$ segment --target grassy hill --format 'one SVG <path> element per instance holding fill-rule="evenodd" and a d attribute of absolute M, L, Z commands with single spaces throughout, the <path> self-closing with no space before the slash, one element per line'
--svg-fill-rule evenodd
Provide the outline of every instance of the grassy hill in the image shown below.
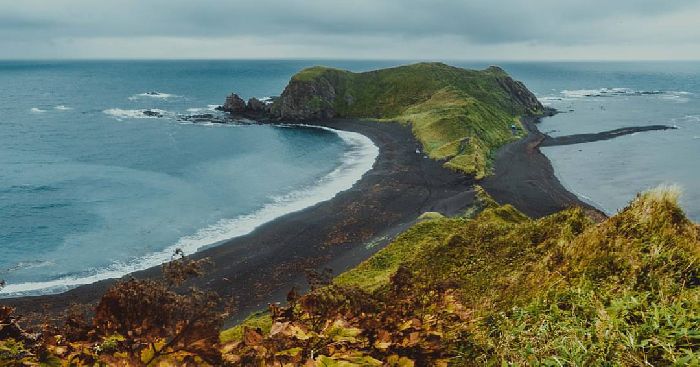
<path fill-rule="evenodd" d="M 293 301 L 287 309 L 272 308 L 272 313 L 256 315 L 251 321 L 255 328 L 238 327 L 223 336 L 235 340 L 246 335 L 249 342 L 235 344 L 235 353 L 249 363 L 264 361 L 290 362 L 307 360 L 313 351 L 317 365 L 330 366 L 380 365 L 401 366 L 440 365 L 628 366 L 697 365 L 700 361 L 700 228 L 687 219 L 677 205 L 674 192 L 659 190 L 639 195 L 625 210 L 601 223 L 594 223 L 578 208 L 533 221 L 509 206 L 499 206 L 482 196 L 483 212 L 472 218 L 437 218 L 420 222 L 364 263 L 335 279 L 332 284 Z"/>
<path fill-rule="evenodd" d="M 255 314 L 245 323 L 218 335 L 224 315 L 216 311 L 217 295 L 194 289 L 182 294 L 177 289 L 185 278 L 199 273 L 205 261 L 178 260 L 164 266 L 166 281 L 133 279 L 118 283 L 102 299 L 89 323 L 81 310 L 71 310 L 63 327 L 48 327 L 36 334 L 23 330 L 9 308 L 0 307 L 0 366 L 84 366 L 91 365 L 150 366 L 316 366 L 698 366 L 700 362 L 700 226 L 688 220 L 678 205 L 675 191 L 657 190 L 641 194 L 620 213 L 597 224 L 580 209 L 570 209 L 533 221 L 510 206 L 498 206 L 482 191 L 476 209 L 463 217 L 448 218 L 430 214 L 362 264 L 327 283 L 316 282 L 310 292 L 302 296 L 290 291 L 287 306 L 271 305 L 268 312 Z"/>
<path fill-rule="evenodd" d="M 414 133 L 429 156 L 434 159 L 444 160 L 447 167 L 483 177 L 488 171 L 490 154 L 497 148 L 521 135 L 522 130 L 517 118 L 524 114 L 538 114 L 543 112 L 543 107 L 522 83 L 513 80 L 499 67 L 491 67 L 480 71 L 463 69 L 440 63 L 419 63 L 411 65 L 360 73 L 318 66 L 303 70 L 294 76 L 273 108 L 274 113 L 283 120 L 313 120 L 335 118 L 368 118 L 386 121 L 397 121 L 411 124 Z"/>

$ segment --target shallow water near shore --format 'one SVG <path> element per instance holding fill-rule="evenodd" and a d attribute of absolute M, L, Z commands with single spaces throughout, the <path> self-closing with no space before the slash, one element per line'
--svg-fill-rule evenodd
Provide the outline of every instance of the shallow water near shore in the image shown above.
<path fill-rule="evenodd" d="M 637 192 L 660 186 L 673 185 L 681 188 L 680 202 L 691 220 L 700 221 L 700 62 L 666 62 L 620 63 L 568 63 L 551 65 L 549 72 L 542 76 L 530 75 L 522 79 L 534 79 L 530 84 L 542 102 L 563 112 L 552 117 L 544 118 L 539 126 L 540 130 L 553 136 L 598 132 L 633 126 L 660 125 L 674 126 L 675 130 L 641 132 L 604 141 L 562 146 L 545 147 L 541 150 L 551 161 L 557 176 L 567 189 L 609 214 L 613 214 L 627 205 Z"/>
<path fill-rule="evenodd" d="M 179 122 L 179 115 L 215 113 L 212 107 L 234 89 L 247 97 L 264 97 L 277 92 L 297 67 L 289 64 L 279 74 L 274 64 L 161 62 L 0 63 L 0 78 L 2 107 L 0 149 L 0 278 L 7 281 L 2 297 L 52 293 L 159 264 L 169 259 L 176 247 L 188 253 L 249 232 L 262 223 L 333 197 L 337 192 L 350 188 L 372 165 L 377 152 L 370 140 L 359 134 L 309 127 L 246 125 L 196 124 Z M 144 115 L 142 110 L 159 111 L 162 119 Z"/>
<path fill-rule="evenodd" d="M 168 259 L 176 246 L 190 252 L 245 233 L 280 215 L 304 208 L 350 187 L 370 166 L 377 151 L 367 139 L 357 134 L 310 128 L 292 128 L 281 126 L 197 124 L 179 122 L 180 115 L 216 113 L 212 108 L 234 90 L 245 98 L 278 95 L 294 73 L 305 66 L 320 64 L 360 71 L 396 65 L 407 61 L 98 61 L 92 62 L 0 62 L 0 250 L 0 278 L 9 281 L 0 297 L 61 292 L 75 286 L 149 267 Z M 664 183 L 678 183 L 684 190 L 682 204 L 694 220 L 700 220 L 700 63 L 497 63 L 535 92 L 543 102 L 567 113 L 544 119 L 539 128 L 553 136 L 602 131 L 627 126 L 658 124 L 678 125 L 678 130 L 642 133 L 600 142 L 543 148 L 561 181 L 569 189 L 610 214 L 623 206 L 639 191 Z M 496 62 L 456 63 L 460 67 L 483 68 Z M 162 118 L 143 115 L 143 110 L 156 111 Z"/>

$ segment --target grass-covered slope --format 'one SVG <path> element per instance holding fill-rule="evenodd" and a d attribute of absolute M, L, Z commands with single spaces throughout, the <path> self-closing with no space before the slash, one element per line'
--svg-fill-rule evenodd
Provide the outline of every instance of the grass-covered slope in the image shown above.
<path fill-rule="evenodd" d="M 700 227 L 685 218 L 672 191 L 658 190 L 639 195 L 623 212 L 596 224 L 579 209 L 570 209 L 535 221 L 509 206 L 498 206 L 481 191 L 478 197 L 481 211 L 459 219 L 430 215 L 367 261 L 329 283 L 315 282 L 312 291 L 302 296 L 290 291 L 288 306 L 272 305 L 267 313 L 256 314 L 244 324 L 219 335 L 218 330 L 225 315 L 215 310 L 220 299 L 215 294 L 195 289 L 180 294 L 182 282 L 190 276 L 200 274 L 207 261 L 181 258 L 164 266 L 164 280 L 128 280 L 118 283 L 104 295 L 90 320 L 82 309 L 71 310 L 64 326 L 47 326 L 39 334 L 24 330 L 10 308 L 0 306 L 0 366 L 78 366 L 107 365 L 132 366 L 506 366 L 696 366 L 700 364 Z"/>
<path fill-rule="evenodd" d="M 510 207 L 499 207 L 483 200 L 487 208 L 474 218 L 439 218 L 422 221 L 358 267 L 335 279 L 334 284 L 293 300 L 290 308 L 271 310 L 271 332 L 244 331 L 253 342 L 237 344 L 233 350 L 246 361 L 307 361 L 313 355 L 318 365 L 385 365 L 402 366 L 423 365 L 662 366 L 700 364 L 700 229 L 683 215 L 672 193 L 663 190 L 642 194 L 620 213 L 600 223 L 593 223 L 580 209 L 572 209 L 537 220 L 528 219 Z"/>
<path fill-rule="evenodd" d="M 416 136 L 430 157 L 446 161 L 446 166 L 482 177 L 487 173 L 489 156 L 494 149 L 515 138 L 521 131 L 517 116 L 541 113 L 544 108 L 522 83 L 513 80 L 499 67 L 491 67 L 480 71 L 463 69 L 440 63 L 420 63 L 411 65 L 360 73 L 323 67 L 314 67 L 303 70 L 294 76 L 272 110 L 283 120 L 307 120 L 335 118 L 369 118 L 410 123 Z"/>

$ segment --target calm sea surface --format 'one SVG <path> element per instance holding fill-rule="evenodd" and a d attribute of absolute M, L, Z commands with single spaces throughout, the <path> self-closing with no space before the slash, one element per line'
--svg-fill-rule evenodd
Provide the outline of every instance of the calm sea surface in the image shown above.
<path fill-rule="evenodd" d="M 167 260 L 175 247 L 190 252 L 251 231 L 260 224 L 327 199 L 352 185 L 371 166 L 378 151 L 367 139 L 355 134 L 311 128 L 292 128 L 280 126 L 195 124 L 178 122 L 182 115 L 209 113 L 233 90 L 245 98 L 278 95 L 294 73 L 307 65 L 322 64 L 359 71 L 405 63 L 385 61 L 226 61 L 48 62 L 0 62 L 0 277 L 9 283 L 0 296 L 57 292 L 79 285 L 141 269 Z M 545 120 L 539 128 L 554 135 L 594 132 L 635 125 L 666 124 L 679 126 L 678 130 L 642 133 L 607 141 L 543 149 L 565 186 L 610 214 L 624 206 L 637 192 L 663 183 L 676 184 L 684 188 L 683 205 L 694 220 L 700 220 L 700 63 L 500 63 L 506 70 L 529 86 L 544 103 L 566 112 Z M 142 110 L 158 110 L 164 118 L 146 118 Z M 460 66 L 482 68 L 492 63 L 456 63 Z"/>

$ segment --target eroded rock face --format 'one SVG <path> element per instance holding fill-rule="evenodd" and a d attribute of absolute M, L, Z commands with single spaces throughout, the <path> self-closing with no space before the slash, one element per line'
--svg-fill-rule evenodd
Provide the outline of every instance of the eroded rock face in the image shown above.
<path fill-rule="evenodd" d="M 248 100 L 247 107 L 247 111 L 256 114 L 264 114 L 269 113 L 270 109 L 269 105 L 263 102 L 258 99 L 253 97 Z"/>
<path fill-rule="evenodd" d="M 336 97 L 336 91 L 332 83 L 325 78 L 321 77 L 310 81 L 301 81 L 293 80 L 289 83 L 280 97 L 274 112 L 277 116 L 283 120 L 297 121 L 302 120 L 328 120 L 336 117 L 336 112 L 333 106 L 334 101 Z"/>
<path fill-rule="evenodd" d="M 243 114 L 246 110 L 246 104 L 244 100 L 235 93 L 227 97 L 225 102 L 221 109 L 226 112 L 237 114 Z"/>
<path fill-rule="evenodd" d="M 511 97 L 514 102 L 522 107 L 525 111 L 533 113 L 534 112 L 540 112 L 545 110 L 544 106 L 539 101 L 533 93 L 521 82 L 513 79 L 501 68 L 497 66 L 490 66 L 488 70 L 502 75 L 497 76 L 497 80 L 499 84 Z"/>

